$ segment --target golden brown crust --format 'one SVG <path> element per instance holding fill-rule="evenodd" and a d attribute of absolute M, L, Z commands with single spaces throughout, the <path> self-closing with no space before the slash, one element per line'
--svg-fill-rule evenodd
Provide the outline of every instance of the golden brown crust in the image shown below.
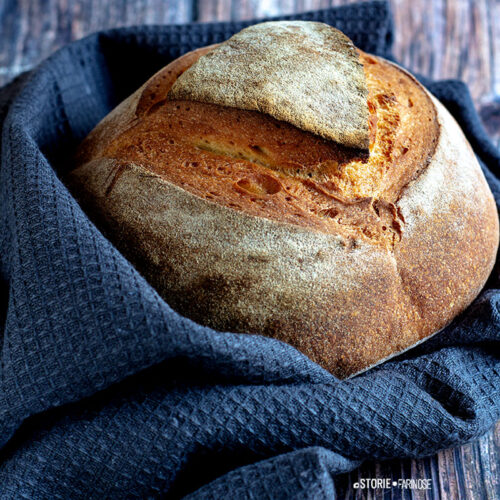
<path fill-rule="evenodd" d="M 175 79 L 194 59 L 193 54 L 181 58 L 153 78 L 145 87 L 137 105 L 137 119 L 125 130 L 98 153 L 94 152 L 92 157 L 115 158 L 124 164 L 133 163 L 143 165 L 163 178 L 180 186 L 196 195 L 254 215 L 365 239 L 390 247 L 401 237 L 401 222 L 394 203 L 402 187 L 426 165 L 436 145 L 438 133 L 434 107 L 429 98 L 409 77 L 384 61 L 361 54 L 361 60 L 365 63 L 369 92 L 369 106 L 372 116 L 372 138 L 370 157 L 360 156 L 360 152 L 323 139 L 261 113 L 190 101 L 170 101 L 164 99 Z M 93 140 L 87 141 L 86 150 L 92 150 Z"/>
<path fill-rule="evenodd" d="M 80 148 L 78 165 L 67 181 L 109 236 L 177 311 L 220 330 L 265 334 L 288 342 L 339 377 L 347 377 L 405 349 L 443 327 L 474 299 L 490 273 L 498 243 L 498 221 L 494 200 L 467 141 L 447 111 L 402 70 L 378 58 L 362 54 L 370 93 L 372 141 L 370 159 L 259 113 L 193 102 L 164 102 L 164 98 L 176 77 L 199 56 L 199 52 L 187 54 L 162 70 L 97 126 Z"/>

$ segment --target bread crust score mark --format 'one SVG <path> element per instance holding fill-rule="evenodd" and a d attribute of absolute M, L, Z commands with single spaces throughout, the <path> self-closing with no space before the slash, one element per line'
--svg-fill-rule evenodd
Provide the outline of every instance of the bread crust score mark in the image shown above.
<path fill-rule="evenodd" d="M 242 30 L 197 61 L 176 80 L 169 92 L 170 99 L 203 102 L 260 112 L 337 143 L 367 151 L 369 144 L 367 93 L 364 71 L 357 52 L 351 40 L 338 30 L 323 23 L 299 21 L 281 21 L 256 24 Z"/>
<path fill-rule="evenodd" d="M 498 243 L 498 220 L 494 201 L 469 144 L 448 112 L 407 73 L 384 60 L 361 53 L 369 90 L 370 124 L 370 158 L 259 113 L 197 102 L 164 100 L 172 84 L 210 46 L 181 57 L 155 75 L 97 126 L 80 148 L 77 168 L 71 172 L 67 182 L 95 221 L 176 310 L 218 330 L 264 334 L 289 343 L 339 377 L 347 377 L 405 349 L 439 330 L 474 299 L 491 271 Z"/>

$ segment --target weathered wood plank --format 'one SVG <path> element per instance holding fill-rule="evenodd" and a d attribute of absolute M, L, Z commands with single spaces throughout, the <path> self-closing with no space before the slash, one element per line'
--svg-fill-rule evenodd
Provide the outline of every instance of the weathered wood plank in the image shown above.
<path fill-rule="evenodd" d="M 465 499 L 470 500 L 483 499 L 498 500 L 500 496 L 498 468 L 500 447 L 498 445 L 500 434 L 500 422 L 495 429 L 478 440 L 458 448 L 442 451 L 434 457 L 413 461 L 417 464 L 425 465 L 428 461 L 430 474 L 420 476 L 433 479 L 433 491 L 428 493 L 429 498 L 437 498 L 455 500 Z M 418 498 L 419 492 L 414 490 L 411 498 Z M 487 461 L 481 458 L 484 453 L 482 449 L 486 450 Z M 485 462 L 489 469 L 484 469 Z M 496 444 L 490 444 L 496 440 Z"/>
<path fill-rule="evenodd" d="M 443 451 L 432 457 L 415 460 L 394 460 L 383 462 L 367 462 L 358 469 L 349 474 L 339 476 L 337 483 L 339 498 L 352 499 L 396 499 L 407 498 L 413 500 L 498 500 L 500 496 L 500 421 L 496 429 L 474 442 L 457 448 Z M 399 478 L 426 479 L 431 479 L 433 487 L 429 490 L 403 489 L 396 487 L 389 489 L 374 489 L 357 490 L 353 489 L 353 484 L 359 482 L 361 478 L 390 478 L 396 482 Z"/>
<path fill-rule="evenodd" d="M 491 93 L 486 96 L 479 104 L 481 116 L 488 132 L 496 144 L 500 149 L 500 1 L 496 0 L 488 3 L 487 14 L 491 24 L 491 64 L 492 72 L 490 76 L 491 84 Z"/>
<path fill-rule="evenodd" d="M 195 2 L 188 0 L 173 2 L 166 2 L 162 0 L 136 0 L 132 2 L 125 0 L 112 0 L 105 2 L 98 0 L 47 0 L 43 2 L 30 0 L 1 0 L 0 5 L 0 85 L 5 84 L 19 73 L 32 67 L 63 45 L 95 31 L 115 27 L 142 24 L 165 24 L 189 22 L 193 19 Z"/>
<path fill-rule="evenodd" d="M 479 440 L 479 448 L 482 471 L 482 477 L 488 479 L 485 482 L 486 498 L 489 500 L 497 500 L 500 496 L 500 422 L 498 422 L 495 431 L 487 434 L 485 437 Z"/>

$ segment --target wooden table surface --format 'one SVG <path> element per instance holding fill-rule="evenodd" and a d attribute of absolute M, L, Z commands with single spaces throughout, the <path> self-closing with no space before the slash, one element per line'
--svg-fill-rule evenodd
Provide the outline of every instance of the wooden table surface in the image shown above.
<path fill-rule="evenodd" d="M 16 75 L 32 67 L 62 45 L 98 30 L 113 27 L 143 24 L 158 24 L 248 19 L 298 12 L 351 3 L 351 0 L 77 0 L 0 0 L 0 86 L 8 82 Z M 459 78 L 468 84 L 485 126 L 496 145 L 500 147 L 500 0 L 391 0 L 396 27 L 395 54 L 399 61 L 412 70 L 436 79 Z M 337 483 L 339 498 L 383 498 L 473 500 L 500 499 L 500 423 L 489 434 L 474 442 L 455 449 L 445 450 L 432 457 L 416 460 L 401 460 L 366 463 L 358 470 L 340 477 Z M 352 484 L 360 478 L 431 478 L 432 490 L 352 490 Z"/>

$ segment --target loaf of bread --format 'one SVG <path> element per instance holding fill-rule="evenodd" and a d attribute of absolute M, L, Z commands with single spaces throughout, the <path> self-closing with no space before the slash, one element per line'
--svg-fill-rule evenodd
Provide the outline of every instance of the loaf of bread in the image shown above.
<path fill-rule="evenodd" d="M 288 343 L 340 378 L 351 376 L 413 346 L 443 328 L 477 296 L 491 272 L 498 245 L 498 218 L 494 200 L 470 145 L 449 112 L 407 72 L 386 60 L 358 51 L 343 34 L 324 24 L 284 21 L 253 26 L 220 45 L 201 48 L 183 56 L 163 68 L 98 124 L 78 149 L 76 165 L 65 180 L 91 218 L 174 309 L 200 323 L 221 331 L 267 335 Z"/>

